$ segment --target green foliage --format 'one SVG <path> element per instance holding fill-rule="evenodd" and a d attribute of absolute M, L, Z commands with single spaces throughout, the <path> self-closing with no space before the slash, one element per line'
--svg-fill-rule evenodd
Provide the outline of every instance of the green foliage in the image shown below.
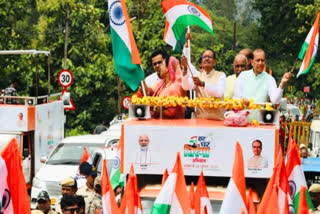
<path fill-rule="evenodd" d="M 51 88 L 52 93 L 62 92 L 62 88 L 58 85 L 57 76 L 64 64 L 64 41 L 66 24 L 68 26 L 66 67 L 74 73 L 74 84 L 69 89 L 77 110 L 67 112 L 66 136 L 89 133 L 103 120 L 110 121 L 118 112 L 118 78 L 115 73 L 114 68 L 107 1 L 95 0 L 80 1 L 76 0 L 25 0 L 9 1 L 0 0 L 0 50 L 27 49 L 50 50 Z M 313 22 L 316 13 L 320 8 L 320 0 L 285 0 L 192 0 L 207 11 L 212 19 L 215 37 L 195 26 L 191 26 L 192 36 L 191 48 L 192 52 L 192 62 L 198 67 L 198 58 L 207 47 L 215 50 L 217 59 L 216 69 L 224 72 L 229 75 L 233 73 L 232 63 L 235 55 L 240 49 L 248 47 L 254 49 L 260 47 L 267 51 L 268 67 L 272 67 L 274 75 L 278 81 L 284 72 L 290 69 L 306 36 Z M 127 0 L 126 3 L 131 21 L 134 34 L 140 54 L 144 71 L 146 76 L 153 72 L 150 60 L 151 53 L 157 49 L 163 49 L 180 59 L 163 40 L 165 20 L 159 0 Z M 27 95 L 37 70 L 39 75 L 40 85 L 44 87 L 48 86 L 47 72 L 48 68 L 47 57 L 23 55 L 24 56 L 0 56 L 0 67 L 1 71 L 0 88 L 5 88 L 13 78 L 19 78 L 22 83 L 18 95 Z M 300 93 L 304 86 L 310 85 L 313 97 L 320 93 L 320 72 L 319 63 L 316 63 L 309 74 L 289 82 L 294 86 L 293 94 Z M 132 91 L 121 81 L 121 96 L 131 95 Z M 236 36 L 234 39 L 234 28 L 236 22 Z M 298 69 L 298 63 L 294 71 Z"/>

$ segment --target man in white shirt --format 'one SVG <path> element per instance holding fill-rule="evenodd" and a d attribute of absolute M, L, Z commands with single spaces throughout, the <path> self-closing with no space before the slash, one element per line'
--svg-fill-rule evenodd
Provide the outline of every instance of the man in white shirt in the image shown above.
<path fill-rule="evenodd" d="M 261 155 L 262 149 L 262 142 L 259 140 L 254 140 L 252 144 L 252 150 L 254 155 L 249 159 L 248 158 L 247 164 L 247 168 L 252 169 L 267 168 L 268 166 L 268 162 L 266 158 L 265 158 Z"/>
<path fill-rule="evenodd" d="M 142 165 L 150 164 L 151 162 L 151 151 L 149 147 L 149 143 L 150 141 L 148 136 L 149 135 L 143 134 L 139 136 L 139 147 L 137 151 L 136 152 L 136 156 L 135 163 L 138 163 Z"/>
<path fill-rule="evenodd" d="M 186 60 L 181 60 L 181 63 L 184 68 L 182 80 L 182 86 L 184 90 L 191 90 L 195 89 L 197 97 L 203 97 L 210 98 L 212 97 L 223 98 L 225 87 L 226 81 L 226 77 L 225 73 L 221 72 L 215 70 L 214 67 L 216 63 L 214 50 L 208 49 L 203 52 L 202 57 L 202 63 L 201 61 L 202 70 L 199 74 L 192 77 L 188 77 L 187 72 L 187 65 Z M 204 118 L 218 120 L 224 120 L 223 113 L 223 109 L 208 109 L 197 107 L 196 112 L 196 118 Z"/>

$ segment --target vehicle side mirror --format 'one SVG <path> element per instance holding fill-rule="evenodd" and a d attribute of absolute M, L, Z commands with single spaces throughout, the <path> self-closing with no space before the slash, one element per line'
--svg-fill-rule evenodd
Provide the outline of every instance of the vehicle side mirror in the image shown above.
<path fill-rule="evenodd" d="M 42 156 L 41 158 L 40 156 L 40 161 L 41 163 L 45 163 L 47 161 L 47 157 L 46 156 Z"/>

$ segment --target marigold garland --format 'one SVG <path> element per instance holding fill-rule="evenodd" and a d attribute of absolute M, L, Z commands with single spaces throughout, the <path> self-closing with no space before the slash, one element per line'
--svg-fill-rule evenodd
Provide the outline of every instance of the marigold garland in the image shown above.
<path fill-rule="evenodd" d="M 173 96 L 163 97 L 161 96 L 157 97 L 145 96 L 140 98 L 134 94 L 131 98 L 132 104 L 144 104 L 152 106 L 175 107 L 179 106 L 184 107 L 191 107 L 212 108 L 216 109 L 221 108 L 228 110 L 256 109 L 274 110 L 271 103 L 259 104 L 254 103 L 253 99 L 250 99 L 248 107 L 245 105 L 243 99 L 230 99 L 226 98 L 222 100 L 218 98 L 196 98 L 193 100 L 186 97 L 179 97 Z"/>

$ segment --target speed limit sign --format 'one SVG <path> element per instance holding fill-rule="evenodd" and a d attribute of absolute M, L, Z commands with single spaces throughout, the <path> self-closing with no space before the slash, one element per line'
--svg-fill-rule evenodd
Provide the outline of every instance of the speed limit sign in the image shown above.
<path fill-rule="evenodd" d="M 58 80 L 59 84 L 63 87 L 68 87 L 72 84 L 73 80 L 73 76 L 70 70 L 64 69 L 60 71 L 58 75 Z"/>
<path fill-rule="evenodd" d="M 125 96 L 127 97 L 124 97 L 122 101 L 122 105 L 124 109 L 128 110 L 130 105 L 131 105 L 131 98 L 129 96 Z"/>

